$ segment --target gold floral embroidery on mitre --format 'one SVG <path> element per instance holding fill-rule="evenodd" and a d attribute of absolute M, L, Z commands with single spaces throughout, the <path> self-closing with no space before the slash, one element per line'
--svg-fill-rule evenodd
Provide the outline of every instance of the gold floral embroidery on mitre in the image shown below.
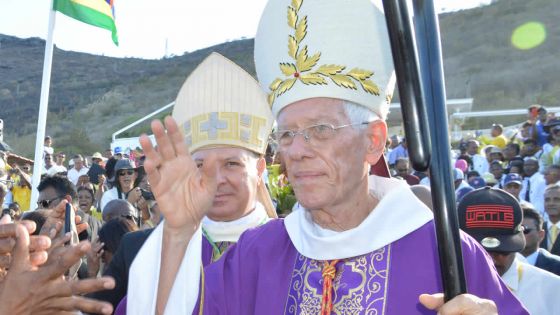
<path fill-rule="evenodd" d="M 300 18 L 298 14 L 304 0 L 293 0 L 287 11 L 287 15 L 288 25 L 294 30 L 294 34 L 288 36 L 288 54 L 296 62 L 279 63 L 280 69 L 285 76 L 285 79 L 277 78 L 269 85 L 270 92 L 268 96 L 268 101 L 271 107 L 276 98 L 283 94 L 292 88 L 297 80 L 307 85 L 327 85 L 329 79 L 338 86 L 355 90 L 357 90 L 357 82 L 365 92 L 378 96 L 380 95 L 380 89 L 374 82 L 370 80 L 374 73 L 373 71 L 355 68 L 347 72 L 343 72 L 347 66 L 331 64 L 319 66 L 317 69 L 313 69 L 319 61 L 321 56 L 320 51 L 310 56 L 308 54 L 308 48 L 305 44 L 302 48 L 300 44 L 307 34 L 307 15 Z"/>

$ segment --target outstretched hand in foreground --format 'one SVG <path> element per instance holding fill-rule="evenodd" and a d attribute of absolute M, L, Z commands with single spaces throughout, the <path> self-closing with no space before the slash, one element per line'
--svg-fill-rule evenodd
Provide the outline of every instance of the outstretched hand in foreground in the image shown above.
<path fill-rule="evenodd" d="M 114 280 L 110 278 L 93 279 L 74 281 L 68 281 L 64 279 L 64 275 L 70 267 L 78 261 L 86 253 L 90 246 L 87 241 L 74 246 L 63 246 L 63 243 L 57 244 L 52 257 L 48 257 L 47 250 L 51 244 L 49 239 L 43 236 L 37 237 L 32 244 L 29 234 L 35 230 L 35 225 L 33 222 L 17 223 L 0 224 L 0 240 L 13 239 L 13 247 L 9 254 L 10 262 L 4 276 L 0 281 L 0 315 L 9 314 L 19 314 L 23 315 L 32 314 L 75 314 L 75 310 L 89 313 L 112 314 L 112 308 L 110 304 L 90 299 L 80 296 L 82 294 L 113 288 Z"/>

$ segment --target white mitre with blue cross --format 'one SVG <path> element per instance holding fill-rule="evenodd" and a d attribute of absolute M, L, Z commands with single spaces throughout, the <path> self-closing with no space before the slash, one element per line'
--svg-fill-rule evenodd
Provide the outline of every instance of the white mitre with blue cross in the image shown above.
<path fill-rule="evenodd" d="M 382 119 L 386 118 L 395 83 L 394 69 L 384 13 L 369 0 L 276 0 L 268 2 L 261 18 L 255 40 L 255 61 L 258 79 L 261 85 L 268 93 L 268 99 L 275 117 L 286 106 L 300 100 L 318 97 L 327 97 L 347 100 L 369 108 Z"/>
<path fill-rule="evenodd" d="M 212 53 L 191 73 L 182 86 L 177 97 L 172 115 L 184 133 L 187 144 L 191 152 L 204 148 L 227 146 L 241 147 L 259 154 L 265 154 L 268 139 L 273 123 L 273 118 L 264 93 L 254 78 L 244 70 L 233 62 L 218 53 Z"/>

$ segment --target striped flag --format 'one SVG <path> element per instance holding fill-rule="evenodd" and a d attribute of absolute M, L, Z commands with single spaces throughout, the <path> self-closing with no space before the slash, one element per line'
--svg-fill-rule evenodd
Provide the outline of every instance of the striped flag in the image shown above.
<path fill-rule="evenodd" d="M 117 31 L 115 23 L 115 18 L 113 0 L 54 0 L 53 10 L 58 11 L 68 16 L 88 24 L 106 29 L 112 32 L 112 40 L 118 47 L 118 42 Z"/>

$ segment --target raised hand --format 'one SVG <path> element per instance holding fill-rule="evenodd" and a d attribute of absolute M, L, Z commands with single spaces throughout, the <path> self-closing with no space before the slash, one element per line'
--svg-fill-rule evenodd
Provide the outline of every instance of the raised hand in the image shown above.
<path fill-rule="evenodd" d="M 65 281 L 62 275 L 89 250 L 90 246 L 87 242 L 74 246 L 63 247 L 58 251 L 55 259 L 48 260 L 43 266 L 37 267 L 31 262 L 29 232 L 23 225 L 17 224 L 15 228 L 16 241 L 12 253 L 13 260 L 10 269 L 6 275 L 0 282 L 0 315 L 9 314 L 67 314 L 76 310 L 91 313 L 111 314 L 113 308 L 110 304 L 82 297 L 78 295 L 114 287 L 114 281 L 110 278 L 91 279 L 78 281 Z M 44 260 L 48 259 L 46 253 L 42 252 Z"/>
<path fill-rule="evenodd" d="M 145 135 L 141 136 L 140 141 L 146 156 L 144 166 L 152 189 L 162 213 L 166 220 L 166 228 L 172 232 L 187 233 L 194 231 L 212 204 L 216 190 L 216 156 L 207 157 L 199 169 L 192 158 L 185 143 L 184 138 L 173 118 L 165 117 L 165 126 L 159 121 L 153 121 L 151 126 L 157 142 L 157 150 L 153 147 L 149 138 Z"/>

